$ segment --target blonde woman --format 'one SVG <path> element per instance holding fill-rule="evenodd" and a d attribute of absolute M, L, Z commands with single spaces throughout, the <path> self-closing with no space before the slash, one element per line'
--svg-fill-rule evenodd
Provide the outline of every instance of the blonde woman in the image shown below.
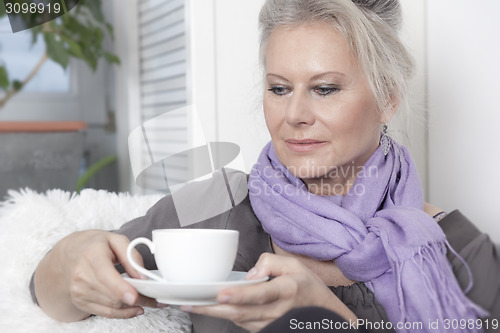
<path fill-rule="evenodd" d="M 263 150 L 249 177 L 249 197 L 230 211 L 198 224 L 193 227 L 238 229 L 242 235 L 235 270 L 249 271 L 247 279 L 273 275 L 271 282 L 224 290 L 218 296 L 219 305 L 202 307 L 182 307 L 191 313 L 194 332 L 228 332 L 259 331 L 292 309 L 313 306 L 331 310 L 348 322 L 391 323 L 385 331 L 412 332 L 474 332 L 482 330 L 480 319 L 499 314 L 499 260 L 489 239 L 456 210 L 447 215 L 423 201 L 421 185 L 409 152 L 386 134 L 387 126 L 394 114 L 407 108 L 407 83 L 413 72 L 413 64 L 397 33 L 402 20 L 398 0 L 267 0 L 260 13 L 262 63 L 265 71 L 264 114 L 272 140 Z M 171 198 L 166 197 L 154 206 L 146 216 L 130 222 L 116 232 L 88 231 L 73 234 L 61 240 L 39 265 L 34 275 L 32 290 L 43 310 L 56 319 L 67 321 L 81 320 L 92 314 L 118 318 L 126 318 L 142 314 L 144 306 L 164 306 L 140 295 L 123 279 L 113 265 L 119 262 L 132 277 L 140 278 L 124 257 L 128 240 L 140 236 L 151 237 L 152 229 L 180 227 Z M 141 256 L 147 269 L 156 267 L 150 253 L 136 253 L 139 261 Z M 473 323 L 465 327 L 445 326 L 451 320 Z M 437 321 L 438 331 L 429 326 Z M 423 325 L 406 329 L 411 323 Z"/>

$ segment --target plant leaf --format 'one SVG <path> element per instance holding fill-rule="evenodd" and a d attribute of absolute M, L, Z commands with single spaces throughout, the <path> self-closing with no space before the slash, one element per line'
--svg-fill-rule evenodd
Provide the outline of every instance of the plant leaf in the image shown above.
<path fill-rule="evenodd" d="M 61 36 L 61 38 L 68 46 L 69 50 L 69 54 L 78 58 L 83 59 L 84 57 L 81 46 L 76 42 L 72 39 L 65 36 Z"/>
<path fill-rule="evenodd" d="M 0 17 L 2 17 L 6 15 L 6 11 L 4 3 L 4 1 L 0 1 Z"/>
<path fill-rule="evenodd" d="M 46 45 L 47 53 L 50 59 L 58 63 L 65 69 L 67 68 L 69 61 L 69 56 L 68 52 L 64 47 L 64 43 L 62 39 L 57 40 L 55 35 L 50 33 L 45 33 L 44 38 Z"/>
<path fill-rule="evenodd" d="M 110 35 L 113 40 L 114 38 L 114 30 L 113 26 L 109 23 L 106 23 L 106 27 L 109 35 Z"/>
<path fill-rule="evenodd" d="M 22 82 L 18 80 L 14 80 L 12 84 L 13 89 L 17 91 L 21 90 L 23 86 L 23 83 Z"/>
<path fill-rule="evenodd" d="M 94 19 L 98 22 L 102 23 L 106 22 L 105 18 L 102 12 L 102 7 L 101 0 L 94 0 L 92 1 L 85 1 L 80 4 L 88 7 L 88 8 L 92 14 L 93 18 Z"/>
<path fill-rule="evenodd" d="M 108 52 L 104 52 L 103 55 L 109 63 L 120 64 L 120 60 L 118 56 L 115 55 Z"/>
<path fill-rule="evenodd" d="M 2 90 L 7 90 L 10 84 L 8 76 L 8 73 L 5 67 L 4 66 L 0 66 L 0 88 L 4 89 Z"/>

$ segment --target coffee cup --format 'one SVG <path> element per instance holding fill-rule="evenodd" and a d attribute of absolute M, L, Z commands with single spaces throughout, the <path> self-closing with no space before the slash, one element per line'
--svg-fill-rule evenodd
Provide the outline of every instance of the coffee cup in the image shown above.
<path fill-rule="evenodd" d="M 187 282 L 196 283 L 205 282 L 224 281 L 232 271 L 238 248 L 239 232 L 235 230 L 219 229 L 157 229 L 152 231 L 152 241 L 144 237 L 140 237 L 132 240 L 127 249 L 127 258 L 133 268 L 142 274 L 154 280 L 165 282 Z M 146 244 L 154 256 L 157 266 L 162 275 L 162 277 L 138 265 L 132 258 L 132 250 L 139 244 Z"/>

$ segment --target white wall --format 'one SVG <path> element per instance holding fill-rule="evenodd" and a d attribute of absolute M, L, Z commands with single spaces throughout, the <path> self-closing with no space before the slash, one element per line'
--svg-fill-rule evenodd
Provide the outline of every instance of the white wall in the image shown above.
<path fill-rule="evenodd" d="M 429 148 L 430 198 L 432 202 L 447 210 L 458 208 L 483 230 L 489 233 L 496 242 L 500 242 L 500 212 L 498 208 L 500 204 L 500 153 L 498 147 L 500 140 L 500 80 L 500 45 L 499 41 L 500 23 L 498 16 L 500 9 L 500 2 L 495 0 L 433 0 L 428 2 L 428 54 L 429 110 L 430 114 L 429 127 Z"/>
<path fill-rule="evenodd" d="M 426 100 L 426 32 L 425 24 L 426 18 L 425 8 L 426 0 L 401 0 L 401 4 L 403 13 L 403 25 L 401 33 L 401 37 L 406 46 L 414 59 L 416 68 L 414 77 L 410 83 L 410 88 L 411 94 L 410 99 L 411 103 L 409 113 L 400 117 L 396 117 L 389 125 L 390 133 L 394 133 L 394 137 L 402 144 L 408 147 L 416 164 L 419 175 L 421 179 L 425 196 L 428 197 L 428 170 L 427 157 L 428 153 L 427 140 L 427 117 L 425 108 Z"/>
<path fill-rule="evenodd" d="M 251 169 L 264 145 L 270 140 L 265 124 L 262 111 L 262 73 L 259 65 L 258 56 L 259 52 L 258 13 L 264 1 L 260 0 L 247 1 L 215 0 L 215 11 L 216 79 L 217 141 L 228 141 L 238 144 L 241 148 L 247 172 Z"/>

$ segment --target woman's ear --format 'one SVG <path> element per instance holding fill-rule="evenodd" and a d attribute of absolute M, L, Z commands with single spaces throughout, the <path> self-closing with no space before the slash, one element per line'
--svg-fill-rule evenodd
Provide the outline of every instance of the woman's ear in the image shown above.
<path fill-rule="evenodd" d="M 385 124 L 389 123 L 395 114 L 397 110 L 399 105 L 399 101 L 398 100 L 395 96 L 391 95 L 391 97 L 386 106 L 384 110 L 382 110 L 380 117 L 380 122 L 381 124 Z"/>

